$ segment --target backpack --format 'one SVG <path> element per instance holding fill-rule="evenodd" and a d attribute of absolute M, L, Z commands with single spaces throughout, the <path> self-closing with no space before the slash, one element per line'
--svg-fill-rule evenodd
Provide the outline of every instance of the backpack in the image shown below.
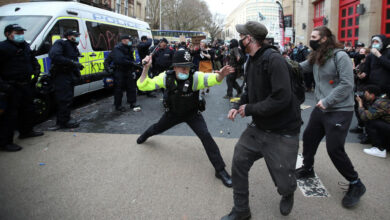
<path fill-rule="evenodd" d="M 300 104 L 304 103 L 305 99 L 305 91 L 304 78 L 303 73 L 300 66 L 298 62 L 291 60 L 286 60 L 286 61 L 288 68 L 291 81 L 291 84 L 292 90 L 299 103 Z M 280 53 L 273 49 L 267 49 L 262 56 L 263 57 L 262 64 L 263 71 L 267 72 L 268 74 L 268 67 L 270 56 L 273 53 Z"/>

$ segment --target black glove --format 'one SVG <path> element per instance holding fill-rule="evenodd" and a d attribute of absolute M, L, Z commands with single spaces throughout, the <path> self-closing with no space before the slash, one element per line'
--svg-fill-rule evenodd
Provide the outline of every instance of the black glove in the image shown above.
<path fill-rule="evenodd" d="M 81 63 L 74 61 L 72 61 L 73 65 L 80 70 L 83 70 L 84 68 L 84 67 Z"/>

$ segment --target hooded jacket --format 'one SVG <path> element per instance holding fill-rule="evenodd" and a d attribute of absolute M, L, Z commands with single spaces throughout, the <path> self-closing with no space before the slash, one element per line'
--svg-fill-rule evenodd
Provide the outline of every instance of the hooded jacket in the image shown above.
<path fill-rule="evenodd" d="M 267 131 L 284 134 L 298 134 L 302 123 L 300 108 L 298 101 L 292 91 L 288 65 L 285 59 L 277 52 L 275 47 L 265 44 L 252 56 L 249 57 L 246 66 L 246 86 L 240 100 L 235 106 L 236 110 L 241 105 L 246 104 L 245 113 L 246 116 L 252 116 L 254 122 L 257 128 Z M 265 58 L 269 60 L 267 72 L 263 71 Z M 267 53 L 266 50 L 275 50 L 271 53 Z"/>
<path fill-rule="evenodd" d="M 364 67 L 361 71 L 366 73 L 368 78 L 367 83 L 369 84 L 373 84 L 381 87 L 382 89 L 387 86 L 390 85 L 390 50 L 388 47 L 387 49 L 388 43 L 385 36 L 383 35 L 376 35 L 372 37 L 379 37 L 382 41 L 383 46 L 380 52 L 382 56 L 378 58 L 373 54 L 372 53 L 367 56 Z"/>

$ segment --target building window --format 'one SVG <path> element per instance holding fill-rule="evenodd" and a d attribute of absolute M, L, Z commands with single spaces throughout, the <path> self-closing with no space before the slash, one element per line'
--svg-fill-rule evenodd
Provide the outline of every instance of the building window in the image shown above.
<path fill-rule="evenodd" d="M 116 0 L 116 7 L 115 12 L 120 14 L 121 12 L 121 0 Z"/>
<path fill-rule="evenodd" d="M 339 29 L 338 36 L 340 42 L 349 43 L 354 46 L 358 41 L 359 35 L 359 13 L 358 15 L 356 11 L 357 5 L 361 2 L 358 0 L 341 0 L 340 3 L 339 25 Z"/>
<path fill-rule="evenodd" d="M 390 1 L 388 0 L 383 0 L 382 15 L 381 29 L 381 33 L 385 35 L 386 37 L 390 37 Z"/>
<path fill-rule="evenodd" d="M 314 17 L 313 21 L 314 23 L 314 27 L 321 26 L 323 25 L 324 15 L 324 0 L 321 0 L 314 3 Z"/>
<path fill-rule="evenodd" d="M 284 23 L 285 27 L 292 27 L 292 15 L 288 15 L 284 16 Z"/>
<path fill-rule="evenodd" d="M 137 18 L 141 18 L 141 11 L 142 11 L 141 7 L 141 3 L 137 2 L 137 8 L 136 6 L 137 12 L 136 18 L 137 16 Z"/>
<path fill-rule="evenodd" d="M 124 15 L 128 16 L 128 10 L 129 12 L 128 7 L 128 0 L 125 0 L 124 3 Z"/>

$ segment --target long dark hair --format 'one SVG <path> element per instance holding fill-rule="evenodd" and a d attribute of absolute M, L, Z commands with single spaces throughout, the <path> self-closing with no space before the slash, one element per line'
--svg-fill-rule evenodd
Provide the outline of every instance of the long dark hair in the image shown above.
<path fill-rule="evenodd" d="M 325 64 L 327 60 L 333 56 L 333 50 L 337 48 L 343 48 L 343 45 L 337 42 L 335 37 L 332 33 L 330 29 L 325 26 L 321 26 L 313 29 L 313 31 L 318 31 L 321 38 L 325 37 L 328 39 L 323 43 L 321 43 L 319 48 L 317 50 L 313 50 L 309 55 L 308 61 L 309 60 L 310 65 L 317 64 L 321 66 Z"/>

